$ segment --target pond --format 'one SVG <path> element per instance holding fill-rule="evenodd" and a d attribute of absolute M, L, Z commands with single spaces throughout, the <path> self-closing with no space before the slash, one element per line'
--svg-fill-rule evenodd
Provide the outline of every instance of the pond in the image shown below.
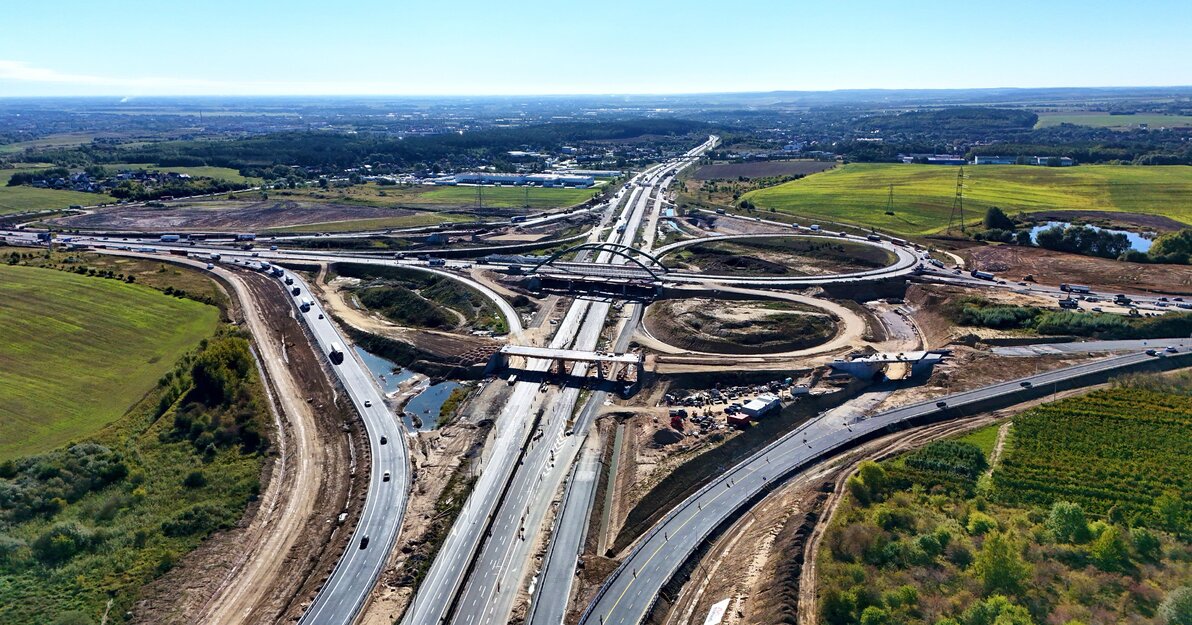
<path fill-rule="evenodd" d="M 384 394 L 388 396 L 399 388 L 400 383 L 413 377 L 414 373 L 399 367 L 393 362 L 384 358 L 375 355 L 357 346 L 353 346 L 356 352 L 377 381 Z M 399 368 L 400 372 L 394 373 Z"/>
<path fill-rule="evenodd" d="M 1153 240 L 1148 236 L 1154 236 L 1153 232 L 1142 234 L 1134 232 L 1122 230 L 1096 227 L 1098 226 L 1087 225 L 1087 227 L 1100 231 L 1104 231 L 1116 234 L 1125 234 L 1133 251 L 1146 252 L 1150 249 Z M 1031 228 L 1030 232 L 1033 242 L 1038 233 L 1055 226 L 1066 227 L 1073 225 L 1068 222 L 1050 221 Z"/>
<path fill-rule="evenodd" d="M 451 381 L 445 381 L 430 386 L 407 403 L 403 417 L 409 427 L 422 431 L 433 430 L 437 423 L 441 407 L 455 389 L 460 387 L 459 383 Z M 415 415 L 421 422 L 421 427 L 415 427 Z"/>
<path fill-rule="evenodd" d="M 443 403 L 460 384 L 452 381 L 445 381 L 427 387 L 407 403 L 401 419 L 413 431 L 428 431 L 434 429 Z M 383 392 L 387 396 L 396 391 L 401 383 L 414 377 L 415 373 L 397 366 L 394 362 L 366 351 L 358 346 L 353 347 L 377 381 Z M 401 370 L 394 374 L 395 369 Z"/>

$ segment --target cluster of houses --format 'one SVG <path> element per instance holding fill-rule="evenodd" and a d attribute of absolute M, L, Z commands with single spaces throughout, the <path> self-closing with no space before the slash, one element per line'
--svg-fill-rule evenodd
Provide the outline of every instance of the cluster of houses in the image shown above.
<path fill-rule="evenodd" d="M 193 176 L 184 173 L 141 170 L 121 170 L 114 175 L 104 178 L 93 177 L 85 172 L 74 173 L 67 176 L 59 176 L 35 179 L 29 185 L 33 187 L 39 188 L 98 193 L 106 192 L 118 186 L 123 182 L 130 181 L 139 183 L 147 187 L 160 186 L 167 183 L 189 181 Z"/>

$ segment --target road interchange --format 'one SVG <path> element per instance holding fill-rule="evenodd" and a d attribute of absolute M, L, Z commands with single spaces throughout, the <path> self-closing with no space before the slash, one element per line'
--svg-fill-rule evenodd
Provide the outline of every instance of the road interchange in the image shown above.
<path fill-rule="evenodd" d="M 604 392 L 594 391 L 581 406 L 581 389 L 571 384 L 541 392 L 537 381 L 516 381 L 499 419 L 491 457 L 405 616 L 404 623 L 506 623 L 533 559 L 533 537 L 546 527 L 555 493 L 567 484 L 527 622 L 545 625 L 560 622 L 566 611 L 577 559 L 595 489 L 597 458 L 585 440 Z M 806 435 L 807 453 L 801 444 L 766 448 L 708 486 L 669 514 L 646 536 L 604 586 L 586 614 L 584 623 L 639 623 L 653 604 L 646 601 L 671 578 L 695 549 L 676 536 L 704 537 L 776 480 L 883 428 L 954 411 L 963 406 L 1031 388 L 1021 384 L 1050 384 L 1058 371 L 945 398 L 888 412 L 850 425 L 848 436 L 812 422 L 778 442 Z M 300 277 L 287 271 L 302 293 L 296 299 L 311 299 L 310 312 L 299 311 L 313 342 L 324 355 L 337 346 L 344 352 L 344 362 L 330 366 L 360 414 L 368 434 L 371 463 L 369 486 L 361 518 L 340 561 L 299 622 L 311 624 L 352 624 L 367 601 L 396 541 L 409 492 L 410 466 L 403 427 L 389 412 L 371 375 L 359 360 Z M 643 250 L 650 251 L 666 187 L 691 157 L 714 144 L 715 137 L 686 156 L 643 171 L 609 203 L 605 222 L 587 233 L 591 242 L 608 232 L 607 241 L 633 247 L 646 221 Z M 826 232 L 796 235 L 851 240 L 888 249 L 898 259 L 889 267 L 851 274 L 794 278 L 729 276 L 679 272 L 666 273 L 667 281 L 740 286 L 785 287 L 897 278 L 919 272 L 943 282 L 993 287 L 997 284 L 920 265 L 927 258 L 899 242 Z M 206 243 L 201 246 L 166 245 L 156 240 L 132 242 L 146 250 L 222 255 L 223 260 L 248 264 L 272 261 L 352 262 L 404 267 L 448 277 L 479 291 L 496 305 L 509 324 L 511 341 L 524 331 L 519 314 L 500 294 L 459 272 L 466 262 L 430 267 L 416 261 L 354 254 L 279 250 L 248 252 Z M 607 322 L 611 302 L 578 299 L 571 305 L 550 343 L 550 348 L 595 351 Z M 589 261 L 585 254 L 551 269 L 644 280 L 645 274 L 604 250 Z M 1076 377 L 1136 366 L 1155 356 L 1133 354 L 1064 370 Z M 642 303 L 629 303 L 623 323 L 612 342 L 614 352 L 623 353 L 644 312 Z M 794 235 L 788 231 L 686 240 L 659 248 L 660 253 L 703 242 Z M 111 245 L 105 238 L 80 236 L 78 242 L 99 247 Z M 531 358 L 527 370 L 544 372 L 549 361 Z M 605 227 L 623 199 L 625 207 L 611 227 Z M 579 363 L 573 373 L 583 377 L 587 366 Z M 699 514 L 681 517 L 694 504 Z M 724 493 L 713 490 L 728 480 Z"/>

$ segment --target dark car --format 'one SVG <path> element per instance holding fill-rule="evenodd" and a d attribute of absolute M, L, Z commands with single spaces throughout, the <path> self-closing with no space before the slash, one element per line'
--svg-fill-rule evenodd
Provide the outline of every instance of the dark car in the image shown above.
<path fill-rule="evenodd" d="M 364 550 L 362 549 L 368 548 L 367 547 L 369 543 L 369 537 L 367 536 L 363 536 L 365 537 L 362 537 L 360 542 L 359 549 Z"/>
<path fill-rule="evenodd" d="M 940 402 L 936 402 L 936 406 L 939 408 L 945 408 L 948 404 L 944 401 L 938 401 Z"/>
<path fill-rule="evenodd" d="M 387 437 L 385 436 L 381 436 L 380 439 L 380 444 L 383 445 L 387 444 Z"/>

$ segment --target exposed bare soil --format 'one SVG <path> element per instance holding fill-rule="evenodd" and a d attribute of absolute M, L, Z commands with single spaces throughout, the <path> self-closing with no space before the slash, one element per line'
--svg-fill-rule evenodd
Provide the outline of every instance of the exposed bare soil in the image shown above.
<path fill-rule="evenodd" d="M 165 209 L 143 206 L 118 206 L 98 209 L 91 213 L 63 218 L 57 223 L 74 228 L 144 231 L 174 230 L 181 232 L 215 230 L 260 230 L 290 226 L 361 219 L 399 217 L 415 213 L 409 210 L 305 201 L 279 200 L 247 201 L 219 199 L 201 201 L 191 200 L 167 203 Z"/>
<path fill-rule="evenodd" d="M 649 307 L 644 322 L 649 333 L 667 344 L 699 352 L 746 354 L 779 353 L 812 347 L 826 343 L 838 330 L 835 318 L 827 312 L 792 302 L 732 301 L 697 298 L 656 302 Z"/>
<path fill-rule="evenodd" d="M 1042 284 L 1077 283 L 1117 292 L 1157 292 L 1177 294 L 1192 294 L 1192 266 L 1180 265 L 1158 265 L 1123 262 L 1029 247 L 1001 245 L 969 248 L 956 252 L 965 259 L 967 267 L 993 272 L 1017 281 L 1029 275 Z"/>
<path fill-rule="evenodd" d="M 962 298 L 977 296 L 1003 304 L 1055 308 L 1055 300 L 1041 295 L 1014 292 L 1001 289 L 978 289 L 955 286 L 928 284 L 913 284 L 908 289 L 905 298 L 913 320 L 923 333 L 926 344 L 929 349 L 941 348 L 965 336 L 976 336 L 983 339 L 1017 335 L 1012 331 L 1002 331 L 985 328 L 957 326 L 943 311 L 947 305 Z"/>
<path fill-rule="evenodd" d="M 259 505 L 254 506 L 235 529 L 213 536 L 166 575 L 145 588 L 131 620 L 135 623 L 241 623 L 274 622 L 297 615 L 318 589 L 340 555 L 349 534 L 333 523 L 340 512 L 349 512 L 348 528 L 355 522 L 362 500 L 362 490 L 353 489 L 352 479 L 366 480 L 368 461 L 355 416 L 345 398 L 338 396 L 292 313 L 288 298 L 279 297 L 277 282 L 250 272 L 239 272 L 254 303 L 243 322 L 254 324 L 270 343 L 261 353 L 266 360 L 281 359 L 288 375 L 270 376 L 270 392 L 287 408 L 287 418 L 276 436 L 278 455 L 262 478 L 263 492 Z M 349 445 L 355 445 L 358 470 L 354 474 L 349 470 L 353 456 Z"/>
<path fill-rule="evenodd" d="M 806 175 L 823 171 L 834 167 L 836 163 L 828 161 L 796 160 L 764 161 L 745 163 L 721 163 L 699 166 L 691 175 L 692 179 L 701 180 L 720 179 L 744 177 L 750 178 L 795 175 Z"/>
<path fill-rule="evenodd" d="M 469 365 L 474 361 L 483 362 L 499 345 L 496 341 L 483 337 L 423 329 L 401 327 L 376 314 L 355 305 L 345 287 L 354 284 L 354 280 L 340 277 L 324 286 L 321 272 L 319 279 L 311 281 L 311 286 L 336 317 L 358 329 L 408 343 L 447 362 L 455 362 L 465 359 Z"/>

